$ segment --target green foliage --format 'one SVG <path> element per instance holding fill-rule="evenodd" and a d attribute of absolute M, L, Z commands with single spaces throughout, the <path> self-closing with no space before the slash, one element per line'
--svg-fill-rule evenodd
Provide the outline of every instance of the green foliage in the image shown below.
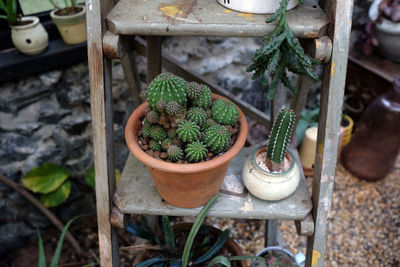
<path fill-rule="evenodd" d="M 278 115 L 273 125 L 268 144 L 267 154 L 267 158 L 275 163 L 280 164 L 283 162 L 288 145 L 290 141 L 293 128 L 295 121 L 295 116 L 293 111 L 288 109 L 283 109 Z"/>
<path fill-rule="evenodd" d="M 40 166 L 34 168 L 25 175 L 22 179 L 22 183 L 24 187 L 34 192 L 43 194 L 40 199 L 43 204 L 47 207 L 53 207 L 58 205 L 66 201 L 69 196 L 71 189 L 71 184 L 67 180 L 69 174 L 67 170 L 61 166 L 51 163 L 45 163 Z"/>
<path fill-rule="evenodd" d="M 163 140 L 161 144 L 161 146 L 164 151 L 167 151 L 169 147 L 173 144 L 173 142 L 171 138 L 166 138 L 168 139 Z"/>
<path fill-rule="evenodd" d="M 145 117 L 147 121 L 151 124 L 153 124 L 157 123 L 160 117 L 159 113 L 157 111 L 153 110 L 148 110 L 146 113 Z"/>
<path fill-rule="evenodd" d="M 213 118 L 217 123 L 228 125 L 234 125 L 237 120 L 239 116 L 238 110 L 236 106 L 231 102 L 224 99 L 219 99 L 213 102 L 211 109 Z"/>
<path fill-rule="evenodd" d="M 159 106 L 157 102 L 161 100 L 167 103 L 172 100 L 176 101 L 182 108 L 187 102 L 185 90 L 186 88 L 186 82 L 185 80 L 170 73 L 162 73 L 155 78 L 149 85 L 146 96 L 148 102 L 151 109 L 156 109 L 160 112 L 163 112 L 163 110 L 158 110 Z"/>
<path fill-rule="evenodd" d="M 90 187 L 95 191 L 95 172 L 94 168 L 89 168 L 86 172 L 85 176 L 85 180 Z"/>
<path fill-rule="evenodd" d="M 185 149 L 187 159 L 191 162 L 198 162 L 202 160 L 206 157 L 207 153 L 207 151 L 206 147 L 203 143 L 198 141 L 195 141 L 187 145 L 186 150 Z"/>
<path fill-rule="evenodd" d="M 52 260 L 50 264 L 50 267 L 57 267 L 60 259 L 63 244 L 64 238 L 70 226 L 77 218 L 81 217 L 82 216 L 77 216 L 68 221 L 63 230 L 58 241 L 57 245 L 56 250 L 54 253 Z M 46 267 L 46 261 L 45 257 L 44 248 L 40 232 L 38 230 L 39 246 L 39 252 L 38 267 Z"/>
<path fill-rule="evenodd" d="M 153 126 L 149 123 L 147 123 L 144 125 L 143 132 L 143 136 L 149 138 L 147 137 L 151 137 L 152 127 Z"/>
<path fill-rule="evenodd" d="M 231 133 L 223 126 L 217 124 L 210 127 L 205 131 L 204 138 L 203 138 L 205 143 L 210 150 L 215 153 L 218 153 L 224 150 L 228 147 L 230 140 Z"/>
<path fill-rule="evenodd" d="M 183 152 L 182 148 L 176 145 L 172 145 L 168 148 L 167 153 L 168 157 L 171 161 L 175 162 L 183 158 Z"/>
<path fill-rule="evenodd" d="M 200 128 L 196 123 L 189 121 L 185 121 L 178 125 L 177 134 L 180 140 L 181 140 L 184 142 L 192 142 L 198 139 L 200 135 Z"/>
<path fill-rule="evenodd" d="M 203 132 L 209 128 L 210 127 L 216 124 L 218 124 L 211 118 L 207 119 L 201 126 L 201 131 L 203 131 Z"/>
<path fill-rule="evenodd" d="M 193 100 L 193 106 L 202 107 L 200 108 L 206 109 L 211 105 L 212 97 L 212 93 L 210 88 L 205 85 L 202 85 L 202 89 L 201 94 L 200 96 Z"/>
<path fill-rule="evenodd" d="M 252 59 L 252 63 L 247 69 L 248 72 L 253 72 L 253 79 L 261 78 L 266 86 L 269 84 L 268 99 L 271 100 L 274 98 L 279 83 L 281 83 L 294 94 L 297 93 L 296 87 L 292 84 L 287 75 L 287 71 L 289 71 L 301 75 L 306 75 L 315 80 L 317 80 L 318 76 L 313 70 L 313 66 L 320 63 L 319 61 L 309 58 L 306 54 L 296 38 L 291 31 L 286 20 L 286 11 L 289 0 L 282 0 L 279 7 L 275 13 L 266 20 L 267 23 L 278 21 L 274 30 L 266 35 L 262 47 L 257 50 Z M 270 83 L 265 76 L 265 72 L 269 71 L 273 75 Z"/>
<path fill-rule="evenodd" d="M 4 19 L 8 21 L 9 25 L 13 25 L 17 24 L 20 20 L 17 13 L 17 0 L 5 0 L 5 2 L 2 0 L 0 0 L 0 9 L 4 11 L 5 13 L 5 15 L 0 15 L 0 19 Z"/>
<path fill-rule="evenodd" d="M 152 140 L 149 143 L 149 148 L 155 151 L 161 151 L 162 149 L 162 145 L 158 142 L 160 141 Z"/>
<path fill-rule="evenodd" d="M 153 138 L 155 140 L 160 141 L 164 140 L 167 136 L 167 134 L 163 127 L 159 125 L 154 125 L 151 130 L 150 133 L 151 138 Z"/>
<path fill-rule="evenodd" d="M 198 126 L 202 125 L 205 120 L 206 120 L 207 116 L 206 112 L 202 108 L 198 107 L 192 107 L 188 110 L 187 117 L 189 121 L 191 121 L 195 122 Z"/>
<path fill-rule="evenodd" d="M 187 97 L 192 100 L 196 99 L 196 98 L 200 97 L 202 90 L 202 85 L 196 82 L 190 82 L 187 84 L 186 91 Z"/>
<path fill-rule="evenodd" d="M 71 184 L 69 181 L 65 181 L 64 183 L 55 190 L 47 194 L 43 194 L 40 198 L 40 201 L 47 207 L 54 207 L 59 205 L 67 200 L 70 194 L 71 190 Z"/>

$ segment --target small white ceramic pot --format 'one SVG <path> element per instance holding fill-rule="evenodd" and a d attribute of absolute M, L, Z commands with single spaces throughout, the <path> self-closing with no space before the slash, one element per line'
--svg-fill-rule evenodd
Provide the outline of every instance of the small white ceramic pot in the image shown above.
<path fill-rule="evenodd" d="M 303 266 L 303 265 L 305 262 L 305 255 L 301 253 L 298 253 L 298 254 L 294 256 L 291 252 L 286 249 L 276 246 L 270 246 L 272 247 L 267 247 L 263 249 L 256 254 L 256 256 L 263 257 L 267 252 L 272 251 L 277 251 L 287 255 L 290 258 L 299 266 Z"/>
<path fill-rule="evenodd" d="M 217 0 L 217 2 L 227 8 L 237 11 L 249 13 L 261 14 L 265 14 L 274 13 L 280 5 L 281 0 Z M 298 0 L 290 0 L 288 4 L 287 11 L 297 6 L 299 2 Z"/>
<path fill-rule="evenodd" d="M 22 22 L 31 22 L 24 25 L 10 25 L 11 31 L 11 35 L 12 41 L 15 47 L 22 53 L 30 55 L 34 55 L 38 54 L 42 52 L 47 48 L 48 44 L 48 35 L 46 31 L 40 22 L 38 17 L 32 16 L 28 16 L 21 19 Z"/>
<path fill-rule="evenodd" d="M 50 14 L 51 17 L 65 43 L 70 44 L 77 44 L 86 41 L 87 37 L 86 22 L 86 10 L 84 6 L 77 6 L 83 9 L 80 12 L 72 15 L 57 15 L 58 9 L 53 10 Z"/>
<path fill-rule="evenodd" d="M 259 198 L 264 200 L 275 201 L 283 199 L 291 195 L 296 189 L 300 180 L 300 171 L 291 153 L 287 152 L 285 156 L 290 161 L 290 166 L 288 170 L 278 173 L 271 173 L 260 168 L 256 162 L 256 155 L 267 150 L 265 146 L 256 149 L 247 159 L 242 170 L 242 176 L 244 184 L 250 193 Z"/>
<path fill-rule="evenodd" d="M 299 154 L 302 166 L 306 168 L 312 169 L 314 162 L 315 162 L 316 148 L 318 129 L 317 127 L 311 127 L 306 130 L 299 152 Z"/>

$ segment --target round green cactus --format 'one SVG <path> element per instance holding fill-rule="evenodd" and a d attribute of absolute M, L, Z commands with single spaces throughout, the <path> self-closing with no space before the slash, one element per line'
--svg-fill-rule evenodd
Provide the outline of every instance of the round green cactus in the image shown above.
<path fill-rule="evenodd" d="M 215 153 L 218 153 L 222 151 L 228 147 L 230 140 L 230 135 L 231 135 L 227 129 L 223 126 L 217 124 L 208 128 L 205 132 L 203 139 L 205 143 L 210 150 Z"/>
<path fill-rule="evenodd" d="M 187 85 L 186 90 L 186 94 L 189 99 L 193 100 L 199 97 L 200 97 L 202 90 L 202 85 L 196 82 L 189 82 Z"/>
<path fill-rule="evenodd" d="M 181 109 L 179 103 L 173 100 L 172 100 L 170 101 L 169 101 L 165 107 L 165 110 L 168 115 L 172 115 L 172 116 L 177 114 Z"/>
<path fill-rule="evenodd" d="M 172 128 L 171 128 L 167 130 L 167 134 L 168 138 L 172 138 L 171 139 L 175 137 L 176 137 L 177 133 L 176 135 L 176 129 Z"/>
<path fill-rule="evenodd" d="M 159 115 L 157 111 L 153 110 L 148 110 L 145 116 L 146 119 L 149 123 L 154 124 L 158 122 L 160 116 Z"/>
<path fill-rule="evenodd" d="M 165 139 L 163 142 L 162 140 L 161 146 L 164 151 L 167 151 L 170 146 L 173 145 L 173 142 L 171 138 L 169 138 Z"/>
<path fill-rule="evenodd" d="M 184 121 L 178 125 L 177 134 L 180 140 L 181 140 L 184 142 L 192 142 L 198 139 L 200 135 L 200 128 L 196 123 L 189 121 Z"/>
<path fill-rule="evenodd" d="M 207 117 L 206 113 L 203 108 L 197 107 L 193 107 L 188 110 L 187 117 L 189 121 L 193 121 L 194 122 L 198 125 L 202 125 L 204 121 L 205 121 Z"/>
<path fill-rule="evenodd" d="M 201 126 L 201 131 L 203 132 L 209 128 L 210 127 L 217 124 L 213 119 L 210 118 L 205 121 L 204 122 Z"/>
<path fill-rule="evenodd" d="M 170 160 L 174 162 L 178 161 L 178 160 L 183 158 L 183 149 L 176 145 L 172 145 L 168 148 L 167 153 L 167 155 Z"/>
<path fill-rule="evenodd" d="M 166 104 L 164 100 L 162 99 L 160 99 L 156 104 L 156 108 L 159 112 L 163 113 L 165 112 Z"/>
<path fill-rule="evenodd" d="M 182 143 L 182 141 L 177 137 L 173 138 L 172 139 L 172 143 L 175 145 L 180 146 Z"/>
<path fill-rule="evenodd" d="M 152 128 L 153 128 L 151 124 L 149 123 L 145 123 L 143 127 L 143 136 L 149 138 L 147 137 L 151 137 Z"/>
<path fill-rule="evenodd" d="M 191 162 L 198 162 L 202 160 L 206 157 L 207 153 L 207 151 L 206 147 L 203 143 L 198 141 L 195 141 L 187 145 L 186 150 L 185 149 L 187 159 Z"/>
<path fill-rule="evenodd" d="M 212 93 L 210 89 L 206 85 L 202 85 L 202 89 L 201 94 L 200 96 L 193 100 L 193 106 L 201 107 L 201 108 L 205 109 L 211 105 L 212 97 Z"/>
<path fill-rule="evenodd" d="M 162 127 L 159 125 L 154 125 L 151 130 L 150 135 L 154 140 L 160 141 L 164 140 L 167 136 L 167 134 L 163 127 Z"/>
<path fill-rule="evenodd" d="M 228 125 L 234 125 L 239 116 L 238 110 L 236 106 L 236 105 L 229 101 L 224 99 L 219 99 L 215 101 L 214 101 L 211 108 L 213 119 L 218 123 Z"/>
<path fill-rule="evenodd" d="M 186 90 L 186 82 L 185 80 L 170 73 L 162 73 L 155 78 L 149 85 L 146 96 L 149 104 L 149 108 L 156 109 L 160 112 L 163 112 L 163 110 L 160 110 L 157 104 L 160 100 L 163 100 L 165 104 L 172 100 L 176 101 L 180 106 L 184 106 L 187 102 L 185 88 Z"/>
<path fill-rule="evenodd" d="M 157 141 L 153 139 L 154 140 L 151 140 L 149 144 L 149 148 L 155 151 L 161 151 L 162 147 L 160 143 L 158 142 L 160 141 Z"/>

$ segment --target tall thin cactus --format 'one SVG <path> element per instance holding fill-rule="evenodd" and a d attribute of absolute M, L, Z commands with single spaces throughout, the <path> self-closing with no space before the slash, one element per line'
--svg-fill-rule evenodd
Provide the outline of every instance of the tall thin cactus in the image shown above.
<path fill-rule="evenodd" d="M 295 122 L 295 116 L 293 111 L 289 109 L 282 109 L 278 115 L 275 122 L 274 122 L 269 141 L 267 151 L 267 158 L 266 162 L 270 170 L 274 171 L 278 171 L 282 170 L 284 160 L 288 145 L 290 141 L 292 132 Z"/>

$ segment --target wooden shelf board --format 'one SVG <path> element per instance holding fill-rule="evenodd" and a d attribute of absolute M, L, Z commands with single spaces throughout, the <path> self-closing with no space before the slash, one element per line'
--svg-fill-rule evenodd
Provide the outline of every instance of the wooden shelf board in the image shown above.
<path fill-rule="evenodd" d="M 267 33 L 273 31 L 274 25 L 265 23 L 265 19 L 270 15 L 259 15 L 247 13 L 243 13 L 230 10 L 218 4 L 216 0 L 204 0 L 198 1 L 190 0 L 168 3 L 164 0 L 120 0 L 113 9 L 106 17 L 109 29 L 115 34 L 132 35 L 187 36 L 226 36 L 249 37 L 263 37 Z M 287 19 L 290 27 L 296 36 L 302 38 L 316 38 L 326 33 L 328 22 L 328 18 L 318 6 L 313 6 L 299 5 L 299 6 L 287 12 Z"/>
<path fill-rule="evenodd" d="M 260 219 L 287 220 L 303 220 L 312 208 L 312 203 L 303 173 L 301 172 L 301 180 L 299 186 L 293 194 L 284 200 L 272 202 L 261 200 L 253 196 L 244 188 L 241 176 L 242 165 L 246 159 L 252 152 L 254 148 L 251 147 L 247 148 L 243 148 L 239 154 L 231 161 L 224 183 L 220 191 L 221 196 L 210 210 L 208 216 L 215 217 Z M 117 190 L 114 196 L 114 203 L 122 213 L 129 214 L 165 215 L 176 216 L 196 216 L 201 208 L 185 209 L 175 207 L 164 202 L 161 198 L 157 191 L 150 175 L 145 166 L 132 155 L 130 155 L 121 176 Z M 297 162 L 299 162 L 297 151 L 292 151 L 295 156 Z"/>

